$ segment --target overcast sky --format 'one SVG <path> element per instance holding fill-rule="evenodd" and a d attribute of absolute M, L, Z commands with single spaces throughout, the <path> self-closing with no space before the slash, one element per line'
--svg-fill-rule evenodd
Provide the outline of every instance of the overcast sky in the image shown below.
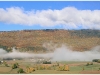
<path fill-rule="evenodd" d="M 29 29 L 100 29 L 100 1 L 82 1 L 76 2 L 78 1 L 69 1 L 71 2 L 65 1 L 50 1 L 46 1 L 48 2 L 44 1 L 26 1 L 27 2 L 23 1 L 24 2 L 18 1 L 20 2 L 12 1 L 1 1 L 0 4 L 0 31 L 18 30 Z"/>

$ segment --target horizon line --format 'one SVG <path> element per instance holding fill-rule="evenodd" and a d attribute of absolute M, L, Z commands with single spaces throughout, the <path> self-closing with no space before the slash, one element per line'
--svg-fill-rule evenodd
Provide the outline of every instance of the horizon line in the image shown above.
<path fill-rule="evenodd" d="M 100 30 L 98 29 L 58 29 L 54 28 L 56 29 L 27 29 L 15 30 L 0 30 L 0 32 L 4 32 L 17 31 L 30 31 L 43 30 Z"/>

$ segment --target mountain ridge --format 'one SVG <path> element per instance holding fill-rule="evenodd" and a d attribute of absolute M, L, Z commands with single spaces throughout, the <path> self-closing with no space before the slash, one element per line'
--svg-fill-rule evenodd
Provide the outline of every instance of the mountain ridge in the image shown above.
<path fill-rule="evenodd" d="M 11 51 L 11 47 L 15 47 L 21 51 L 29 51 L 38 52 L 36 51 L 45 52 L 46 50 L 47 49 L 43 47 L 43 44 L 46 43 L 50 43 L 51 40 L 53 43 L 54 44 L 67 44 L 67 45 L 72 47 L 73 50 L 82 51 L 90 50 L 93 47 L 100 45 L 100 30 L 86 29 L 76 30 L 72 30 L 56 29 L 42 29 L 40 30 L 25 30 L 9 31 L 0 31 L 0 46 L 1 48 L 5 47 L 5 49 L 9 51 L 10 49 Z"/>

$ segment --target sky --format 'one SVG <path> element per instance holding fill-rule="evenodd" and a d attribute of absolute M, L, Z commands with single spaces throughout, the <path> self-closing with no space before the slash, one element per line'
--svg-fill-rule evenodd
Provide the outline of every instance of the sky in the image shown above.
<path fill-rule="evenodd" d="M 99 29 L 100 31 L 100 1 L 0 1 L 0 31 L 5 31 L 20 30 L 33 29 L 31 30 L 44 29 Z"/>

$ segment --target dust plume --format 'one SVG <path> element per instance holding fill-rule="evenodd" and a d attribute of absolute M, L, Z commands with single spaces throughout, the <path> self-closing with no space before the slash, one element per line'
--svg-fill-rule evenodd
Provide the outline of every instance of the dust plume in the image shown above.
<path fill-rule="evenodd" d="M 90 50 L 82 52 L 74 51 L 70 49 L 70 48 L 65 45 L 60 46 L 62 47 L 55 48 L 55 50 L 51 53 L 46 53 L 42 54 L 44 53 L 37 54 L 33 53 L 19 52 L 17 49 L 16 51 L 13 47 L 13 51 L 8 53 L 4 50 L 2 49 L 0 49 L 0 57 L 5 58 L 31 58 L 38 57 L 47 58 L 51 58 L 51 61 L 92 61 L 94 59 L 100 59 L 100 46 L 97 46 L 93 48 Z"/>
<path fill-rule="evenodd" d="M 100 59 L 100 46 L 95 47 L 92 49 L 88 51 L 81 52 L 70 50 L 67 46 L 63 45 L 62 46 L 62 47 L 56 49 L 53 55 L 53 59 L 52 60 L 56 61 L 54 60 L 61 61 L 90 61 L 94 59 Z"/>

